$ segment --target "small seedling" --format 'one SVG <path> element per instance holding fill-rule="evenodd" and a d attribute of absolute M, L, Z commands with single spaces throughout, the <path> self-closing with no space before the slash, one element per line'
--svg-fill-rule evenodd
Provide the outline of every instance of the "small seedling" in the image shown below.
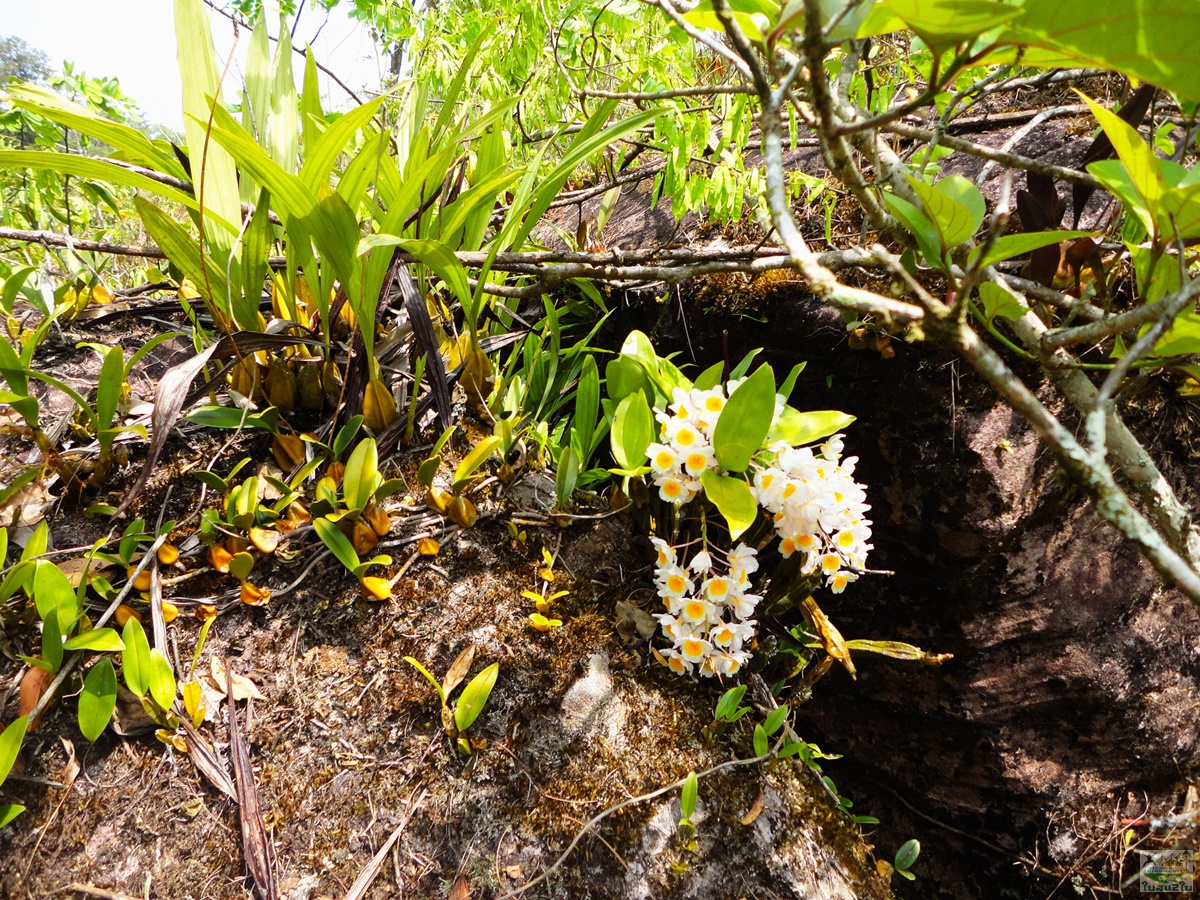
<path fill-rule="evenodd" d="M 895 856 L 893 865 L 896 872 L 906 879 L 912 881 L 917 877 L 910 871 L 920 854 L 920 842 L 915 839 L 910 839 L 899 848 Z"/>
<path fill-rule="evenodd" d="M 449 705 L 449 697 L 465 678 L 474 660 L 476 647 L 472 645 L 460 653 L 447 672 L 442 684 L 416 659 L 407 656 L 403 659 L 412 665 L 427 679 L 437 692 L 441 705 L 441 722 L 446 733 L 455 743 L 456 749 L 464 755 L 471 755 L 470 743 L 462 733 L 468 729 L 480 715 L 488 700 L 496 682 L 499 668 L 498 663 L 494 663 L 483 670 L 465 687 L 453 711 Z"/>

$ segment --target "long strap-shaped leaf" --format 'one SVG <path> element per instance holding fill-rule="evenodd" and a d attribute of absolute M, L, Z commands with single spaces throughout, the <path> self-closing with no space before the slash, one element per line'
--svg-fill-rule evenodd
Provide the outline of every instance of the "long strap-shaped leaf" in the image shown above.
<path fill-rule="evenodd" d="M 246 745 L 238 725 L 232 678 L 233 670 L 230 661 L 226 661 L 227 702 L 229 741 L 234 773 L 234 783 L 238 800 L 244 856 L 247 868 L 262 900 L 278 900 L 278 895 L 272 846 L 263 824 L 259 799 Z"/>

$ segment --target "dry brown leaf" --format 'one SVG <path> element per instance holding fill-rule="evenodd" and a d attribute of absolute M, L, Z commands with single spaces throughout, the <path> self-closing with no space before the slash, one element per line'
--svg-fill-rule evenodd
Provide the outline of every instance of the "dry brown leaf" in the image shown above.
<path fill-rule="evenodd" d="M 460 875 L 454 883 L 448 896 L 448 900 L 470 900 L 471 892 L 465 877 Z"/>
<path fill-rule="evenodd" d="M 238 725 L 235 702 L 229 701 L 227 707 L 230 756 L 233 764 L 234 784 L 237 797 L 243 849 L 246 866 L 262 900 L 279 900 L 272 844 L 265 829 L 256 785 L 247 747 Z M 231 696 L 235 691 L 232 670 L 226 667 L 226 693 Z"/>
<path fill-rule="evenodd" d="M 740 823 L 745 826 L 751 825 L 759 816 L 762 813 L 764 805 L 764 794 L 760 788 L 758 796 L 750 808 L 740 820 Z"/>
<path fill-rule="evenodd" d="M 77 761 L 75 749 L 73 743 L 64 737 L 60 736 L 60 740 L 63 746 L 67 757 L 61 777 L 61 781 L 68 789 L 72 787 L 82 768 Z"/>
<path fill-rule="evenodd" d="M 12 495 L 0 508 L 0 527 L 24 526 L 29 527 L 36 525 L 43 519 L 46 511 L 55 501 L 40 478 L 35 478 Z"/>
<path fill-rule="evenodd" d="M 226 695 L 227 672 L 224 665 L 216 655 L 210 657 L 210 671 L 201 676 L 223 700 Z M 267 699 L 259 690 L 253 681 L 245 676 L 233 671 L 232 675 L 233 695 L 235 701 L 245 700 L 249 697 L 262 700 Z"/>
<path fill-rule="evenodd" d="M 19 703 L 18 716 L 25 716 L 32 711 L 47 691 L 52 681 L 54 676 L 45 670 L 31 665 L 22 676 L 19 691 Z M 44 712 L 28 724 L 28 732 L 36 729 Z"/>
<path fill-rule="evenodd" d="M 472 644 L 462 651 L 449 668 L 444 679 L 443 690 L 447 698 L 464 679 L 469 672 L 475 658 L 476 646 Z"/>
<path fill-rule="evenodd" d="M 820 635 L 824 648 L 828 654 L 842 664 L 854 679 L 856 676 L 856 670 L 845 640 L 832 622 L 819 607 L 811 596 L 802 601 L 801 605 L 810 622 Z"/>
<path fill-rule="evenodd" d="M 66 575 L 72 587 L 78 588 L 85 570 L 90 578 L 103 572 L 112 567 L 110 563 L 97 559 L 90 560 L 85 556 L 80 556 L 67 559 L 58 564 L 59 569 Z"/>

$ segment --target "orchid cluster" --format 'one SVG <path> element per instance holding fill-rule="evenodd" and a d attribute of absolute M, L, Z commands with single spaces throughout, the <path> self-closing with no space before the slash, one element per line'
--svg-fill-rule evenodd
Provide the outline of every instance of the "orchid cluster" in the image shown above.
<path fill-rule="evenodd" d="M 832 434 L 818 448 L 794 446 L 782 439 L 753 454 L 743 474 L 722 472 L 714 442 L 715 426 L 742 379 L 707 390 L 674 388 L 668 410 L 654 409 L 661 441 L 648 444 L 645 452 L 660 498 L 681 508 L 704 491 L 702 477 L 708 471 L 728 482 L 736 482 L 772 520 L 783 558 L 801 554 L 800 576 L 820 578 L 835 593 L 841 593 L 865 566 L 871 532 L 864 487 L 854 480 L 855 457 L 843 458 L 843 434 Z M 761 597 L 751 592 L 750 577 L 759 567 L 755 548 L 740 542 L 727 556 L 708 543 L 685 564 L 679 556 L 683 548 L 654 537 L 658 556 L 654 581 L 667 612 L 655 616 L 672 646 L 661 654 L 674 672 L 708 677 L 733 675 L 747 662 L 755 634 L 754 611 Z M 775 393 L 774 426 L 786 407 L 784 397 Z M 763 412 L 762 433 L 767 433 L 768 408 Z"/>
<path fill-rule="evenodd" d="M 727 555 L 725 566 L 718 568 L 709 549 L 694 554 L 686 567 L 682 566 L 676 549 L 660 538 L 652 538 L 657 554 L 655 582 L 667 612 L 656 616 L 665 635 L 674 643 L 662 653 L 670 668 L 680 674 L 691 674 L 696 668 L 705 677 L 733 675 L 747 662 L 756 624 L 751 617 L 761 597 L 748 592 L 750 577 L 758 568 L 755 549 L 741 543 Z"/>
<path fill-rule="evenodd" d="M 841 593 L 849 583 L 858 579 L 856 571 L 863 569 L 870 549 L 871 523 L 864 515 L 869 508 L 864 488 L 852 478 L 857 457 L 841 458 L 844 435 L 834 434 L 821 445 L 819 454 L 809 447 L 794 448 L 782 442 L 772 445 L 768 465 L 755 465 L 752 492 L 759 504 L 773 516 L 775 529 L 780 538 L 780 553 L 786 559 L 794 553 L 804 554 L 800 572 L 805 576 L 819 573 L 833 593 Z"/>

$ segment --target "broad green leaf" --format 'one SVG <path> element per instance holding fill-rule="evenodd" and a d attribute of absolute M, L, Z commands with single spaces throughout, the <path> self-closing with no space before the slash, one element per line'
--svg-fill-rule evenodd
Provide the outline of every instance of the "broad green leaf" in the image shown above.
<path fill-rule="evenodd" d="M 306 165 L 319 138 L 325 117 L 321 102 L 315 55 L 311 48 L 307 46 L 305 54 L 305 69 L 300 107 L 303 145 Z"/>
<path fill-rule="evenodd" d="M 884 5 L 933 48 L 947 48 L 963 42 L 972 40 L 981 34 L 1011 21 L 1021 15 L 1021 8 L 994 0 L 885 0 Z"/>
<path fill-rule="evenodd" d="M 1088 236 L 1092 232 L 1063 230 L 1059 231 L 1032 232 L 1004 235 L 996 239 L 982 263 L 984 267 L 1025 254 L 1042 247 L 1081 237 Z M 973 266 L 982 248 L 976 246 L 969 258 L 969 265 Z"/>
<path fill-rule="evenodd" d="M 125 645 L 115 630 L 106 627 L 89 630 L 75 636 L 65 641 L 64 648 L 69 651 L 80 650 L 89 650 L 101 652 L 114 652 L 124 650 Z"/>
<path fill-rule="evenodd" d="M 1165 190 L 1165 185 L 1159 163 L 1152 150 L 1134 128 L 1110 111 L 1096 103 L 1090 98 L 1080 93 L 1099 122 L 1104 132 L 1112 143 L 1117 154 L 1147 208 L 1154 216 Z"/>
<path fill-rule="evenodd" d="M 748 685 L 739 685 L 727 690 L 719 700 L 713 717 L 719 720 L 728 720 L 738 711 L 740 703 L 748 689 Z"/>
<path fill-rule="evenodd" d="M 646 449 L 653 440 L 655 420 L 644 394 L 640 391 L 636 391 L 623 399 L 617 407 L 610 436 L 614 457 L 621 468 L 629 470 L 642 466 L 646 460 Z"/>
<path fill-rule="evenodd" d="M 314 528 L 320 538 L 335 556 L 346 568 L 352 572 L 362 564 L 350 541 L 346 536 L 335 524 L 324 518 L 318 518 L 313 521 Z"/>
<path fill-rule="evenodd" d="M 698 390 L 710 390 L 715 387 L 720 383 L 724 367 L 724 362 L 717 362 L 704 370 L 694 381 L 693 387 Z"/>
<path fill-rule="evenodd" d="M 580 466 L 580 455 L 576 447 L 569 444 L 562 448 L 557 461 L 556 478 L 556 500 L 557 508 L 561 509 L 565 507 L 578 481 Z M 573 435 L 573 440 L 578 443 L 578 438 Z"/>
<path fill-rule="evenodd" d="M 1001 318 L 1014 320 L 1019 319 L 1028 311 L 1015 297 L 998 285 L 990 282 L 984 282 L 979 285 L 979 294 L 986 321 L 990 323 L 996 318 Z"/>
<path fill-rule="evenodd" d="M 767 444 L 769 445 L 781 440 L 792 446 L 803 446 L 838 432 L 852 423 L 856 418 L 838 411 L 828 410 L 801 412 L 789 406 L 785 408 L 768 433 Z"/>
<path fill-rule="evenodd" d="M 575 400 L 575 410 L 571 425 L 579 437 L 580 465 L 586 467 L 594 447 L 594 441 L 600 413 L 600 393 L 598 369 L 594 355 L 589 354 L 584 359 L 579 377 Z"/>
<path fill-rule="evenodd" d="M 706 495 L 714 504 L 725 519 L 729 527 L 731 541 L 736 541 L 754 522 L 758 514 L 758 507 L 747 483 L 742 479 L 719 475 L 709 469 L 701 474 L 700 480 Z"/>
<path fill-rule="evenodd" d="M 224 268 L 213 255 L 213 248 L 207 246 L 202 258 L 198 242 L 181 226 L 155 205 L 139 195 L 134 198 L 135 207 L 146 230 L 168 257 L 196 287 L 212 310 L 220 310 L 229 321 L 234 319 L 231 290 Z M 257 321 L 253 325 L 257 331 Z M 250 323 L 237 323 L 244 326 Z"/>
<path fill-rule="evenodd" d="M 717 461 L 724 470 L 730 472 L 744 472 L 748 466 L 751 457 L 761 449 L 770 429 L 774 416 L 776 395 L 773 371 L 769 365 L 762 365 L 733 391 L 721 413 L 713 430 L 713 447 Z"/>
<path fill-rule="evenodd" d="M 942 257 L 941 236 L 935 224 L 918 208 L 904 199 L 889 192 L 883 192 L 881 196 L 889 211 L 898 218 L 913 235 L 928 264 L 945 270 L 945 263 Z"/>
<path fill-rule="evenodd" d="M 374 439 L 366 439 L 359 443 L 346 463 L 343 485 L 344 498 L 348 508 L 352 510 L 363 510 L 374 494 L 379 476 L 378 471 L 378 451 Z"/>
<path fill-rule="evenodd" d="M 464 689 L 455 708 L 454 717 L 455 724 L 460 732 L 470 727 L 482 712 L 497 680 L 499 667 L 498 663 L 493 663 L 478 674 Z"/>
<path fill-rule="evenodd" d="M 635 392 L 651 392 L 652 388 L 646 371 L 637 361 L 625 356 L 619 356 L 606 363 L 606 385 L 608 396 L 617 401 L 623 400 Z"/>
<path fill-rule="evenodd" d="M 6 727 L 0 735 L 0 783 L 4 782 L 10 772 L 19 752 L 21 744 L 26 733 L 28 724 L 28 716 L 21 716 Z"/>
<path fill-rule="evenodd" d="M 122 670 L 125 683 L 131 692 L 140 698 L 146 695 L 150 682 L 150 650 L 144 630 L 136 618 L 130 617 L 122 631 L 122 639 L 124 646 L 122 653 Z"/>
<path fill-rule="evenodd" d="M 375 247 L 386 246 L 397 246 L 408 252 L 433 269 L 463 306 L 464 311 L 471 312 L 473 299 L 466 271 L 450 248 L 438 241 L 400 238 L 392 235 L 377 234 L 367 236 L 360 241 L 358 253 L 362 254 Z M 474 328 L 474 322 L 469 320 L 469 327 Z"/>
<path fill-rule="evenodd" d="M 136 128 L 107 119 L 81 105 L 67 100 L 46 89 L 29 84 L 5 85 L 5 91 L 18 107 L 37 114 L 96 139 L 120 151 L 123 160 L 182 179 L 186 177 L 186 173 L 170 151 L 152 141 Z"/>
<path fill-rule="evenodd" d="M 85 679 L 83 689 L 79 699 L 78 716 L 80 730 L 87 740 L 94 743 L 107 727 L 115 708 L 117 689 L 116 675 L 111 662 L 106 656 L 93 666 Z"/>
<path fill-rule="evenodd" d="M 901 846 L 894 857 L 894 863 L 897 870 L 909 870 L 918 858 L 920 853 L 920 844 L 918 840 L 914 839 L 910 839 Z"/>
<path fill-rule="evenodd" d="M 102 430 L 110 428 L 114 420 L 120 398 L 125 369 L 123 349 L 119 345 L 111 348 L 105 356 L 99 376 L 97 391 L 96 408 L 97 417 Z"/>
<path fill-rule="evenodd" d="M 1141 224 L 1146 234 L 1154 234 L 1158 228 L 1154 212 L 1147 206 L 1144 197 L 1121 160 L 1102 160 L 1088 164 L 1087 169 L 1108 190 L 1121 200 L 1127 211 L 1132 213 Z"/>
<path fill-rule="evenodd" d="M 299 117 L 298 100 L 292 66 L 293 49 L 286 14 L 280 10 L 280 28 L 272 70 L 272 85 L 268 118 L 269 150 L 273 159 L 288 173 L 296 174 L 299 154 Z"/>
<path fill-rule="evenodd" d="M 149 693 L 156 703 L 165 711 L 169 711 L 175 699 L 176 683 L 170 662 L 166 658 L 156 647 L 149 650 L 148 686 Z"/>
<path fill-rule="evenodd" d="M 1192 26 L 1197 12 L 1194 0 L 1104 0 L 1103 4 L 1088 0 L 1025 0 L 1022 15 L 1009 24 L 999 39 L 1004 43 L 1045 50 L 1042 54 L 1026 51 L 1021 58 L 1021 65 L 1084 66 L 1112 69 L 1152 83 L 1190 99 L 1200 101 L 1200 67 L 1195 66 L 1195 30 Z"/>
<path fill-rule="evenodd" d="M 982 197 L 974 186 L 960 175 L 951 175 L 933 186 L 910 176 L 909 181 L 914 191 L 921 200 L 926 214 L 939 230 L 941 249 L 946 251 L 963 243 L 975 233 L 983 219 L 984 207 Z"/>
<path fill-rule="evenodd" d="M 79 610 L 76 594 L 68 579 L 58 567 L 47 560 L 40 560 L 35 563 L 33 578 L 34 599 L 40 617 L 45 621 L 53 617 L 57 624 L 60 634 L 67 634 L 78 618 Z"/>

